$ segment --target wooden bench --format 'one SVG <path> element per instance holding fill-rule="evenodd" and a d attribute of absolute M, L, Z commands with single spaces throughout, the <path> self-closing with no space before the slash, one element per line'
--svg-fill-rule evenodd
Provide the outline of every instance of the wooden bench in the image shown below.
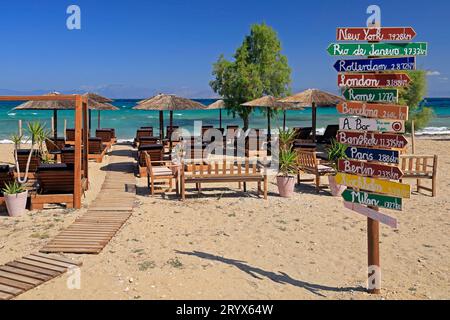
<path fill-rule="evenodd" d="M 33 194 L 31 194 L 31 210 L 42 210 L 45 204 L 65 204 L 67 208 L 73 208 L 74 177 L 74 173 L 73 169 L 64 164 L 45 164 L 40 165 L 36 173 L 39 189 Z"/>
<path fill-rule="evenodd" d="M 104 157 L 107 151 L 107 146 L 103 143 L 101 138 L 89 138 L 89 142 L 88 151 L 89 151 L 88 158 L 90 160 L 94 160 L 98 163 L 102 163 Z"/>
<path fill-rule="evenodd" d="M 332 167 L 325 165 L 321 164 L 317 158 L 315 150 L 307 149 L 296 149 L 297 154 L 298 176 L 298 181 L 299 185 L 302 181 L 312 181 L 310 180 L 301 180 L 300 174 L 302 172 L 314 175 L 315 179 L 316 191 L 319 192 L 321 188 L 325 188 L 320 186 L 320 178 L 323 176 L 334 175 L 335 171 Z"/>
<path fill-rule="evenodd" d="M 198 192 L 201 192 L 201 183 L 229 183 L 236 182 L 240 183 L 257 182 L 258 186 L 258 195 L 261 191 L 261 183 L 263 183 L 263 189 L 264 199 L 267 199 L 268 185 L 268 180 L 267 175 L 261 172 L 260 168 L 255 161 L 251 163 L 247 158 L 244 163 L 238 163 L 234 161 L 229 161 L 225 160 L 221 161 L 208 161 L 208 163 L 197 165 L 184 164 L 181 170 L 180 185 L 181 183 L 181 197 L 184 201 L 186 197 L 186 184 L 196 184 Z"/>
<path fill-rule="evenodd" d="M 401 169 L 404 174 L 403 179 L 417 179 L 417 192 L 420 192 L 421 189 L 431 192 L 433 197 L 435 197 L 437 193 L 436 186 L 437 181 L 437 177 L 438 155 L 400 155 Z M 421 185 L 420 181 L 421 179 L 431 180 L 432 182 L 431 188 Z"/>

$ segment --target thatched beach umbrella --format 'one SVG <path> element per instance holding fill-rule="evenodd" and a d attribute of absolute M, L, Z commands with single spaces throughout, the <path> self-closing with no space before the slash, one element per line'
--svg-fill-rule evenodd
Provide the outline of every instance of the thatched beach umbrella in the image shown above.
<path fill-rule="evenodd" d="M 89 105 L 89 129 L 91 129 L 92 117 L 92 110 L 97 110 L 98 112 L 97 117 L 98 123 L 98 127 L 100 130 L 100 115 L 101 111 L 116 111 L 121 109 L 109 103 L 113 101 L 113 100 L 107 98 L 94 93 L 87 93 L 83 95 L 87 97 L 88 97 Z"/>
<path fill-rule="evenodd" d="M 258 99 L 242 104 L 242 106 L 249 107 L 256 107 L 272 109 L 277 110 L 283 109 L 284 110 L 293 106 L 293 104 L 291 103 L 283 102 L 279 100 L 272 96 L 265 96 Z M 267 140 L 269 144 L 271 140 L 271 119 L 269 110 L 268 109 L 267 116 L 267 127 L 268 131 Z"/>
<path fill-rule="evenodd" d="M 166 94 L 159 94 L 155 96 L 141 101 L 132 109 L 139 110 L 159 110 L 160 126 L 160 134 L 161 140 L 164 136 L 164 126 L 163 111 L 170 111 L 170 129 L 173 125 L 173 110 L 200 110 L 207 109 L 207 107 L 200 103 L 186 98 L 178 97 L 174 95 Z"/>
<path fill-rule="evenodd" d="M 317 107 L 326 107 L 335 106 L 340 103 L 344 101 L 344 99 L 336 95 L 323 91 L 316 89 L 309 89 L 302 92 L 286 98 L 282 99 L 281 101 L 295 104 L 295 109 L 302 107 L 312 107 L 312 127 L 313 141 L 316 142 L 317 113 Z"/>
<path fill-rule="evenodd" d="M 28 101 L 14 108 L 14 110 L 53 110 L 53 124 L 54 140 L 57 141 L 57 110 L 70 110 L 74 109 L 74 101 Z M 57 96 L 61 94 L 57 92 L 53 92 L 45 95 L 46 96 Z"/>
<path fill-rule="evenodd" d="M 217 100 L 217 101 L 209 105 L 208 108 L 210 110 L 219 110 L 219 119 L 220 129 L 222 129 L 222 111 L 225 107 L 225 103 L 224 100 Z"/>

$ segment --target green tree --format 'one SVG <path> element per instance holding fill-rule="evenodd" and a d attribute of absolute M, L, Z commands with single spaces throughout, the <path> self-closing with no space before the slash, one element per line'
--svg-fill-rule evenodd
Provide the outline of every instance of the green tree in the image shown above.
<path fill-rule="evenodd" d="M 409 106 L 409 119 L 406 124 L 406 128 L 407 132 L 411 132 L 411 127 L 412 121 L 414 121 L 415 129 L 418 130 L 425 128 L 434 116 L 433 108 L 425 107 L 421 107 L 420 105 L 424 98 L 426 94 L 427 88 L 427 82 L 426 71 L 420 70 L 415 71 L 408 71 L 408 74 L 411 79 L 411 83 L 407 87 L 400 90 L 399 95 L 399 100 L 400 104 L 407 105 Z"/>
<path fill-rule="evenodd" d="M 290 94 L 291 72 L 286 56 L 281 54 L 281 43 L 275 31 L 264 23 L 252 25 L 250 34 L 246 36 L 242 44 L 236 51 L 234 55 L 234 61 L 228 61 L 222 54 L 213 66 L 213 75 L 215 79 L 210 82 L 210 87 L 224 99 L 226 108 L 234 117 L 239 116 L 243 121 L 244 129 L 249 128 L 249 117 L 253 110 L 252 108 L 242 107 L 241 104 L 251 100 L 259 98 L 264 95 L 271 95 L 275 97 L 283 97 Z M 267 110 L 271 116 L 275 115 L 273 110 Z"/>

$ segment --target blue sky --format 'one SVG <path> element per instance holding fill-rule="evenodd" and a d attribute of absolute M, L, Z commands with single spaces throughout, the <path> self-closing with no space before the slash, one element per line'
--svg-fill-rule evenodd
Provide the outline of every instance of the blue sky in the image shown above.
<path fill-rule="evenodd" d="M 230 58 L 249 30 L 251 24 L 265 22 L 273 27 L 278 33 L 283 45 L 283 52 L 287 57 L 292 68 L 293 90 L 298 91 L 311 87 L 337 92 L 336 74 L 332 66 L 335 59 L 327 55 L 326 48 L 334 40 L 336 26 L 364 26 L 367 16 L 365 12 L 368 5 L 377 4 L 382 8 L 382 25 L 387 26 L 413 26 L 419 35 L 414 41 L 428 41 L 430 47 L 428 57 L 419 58 L 419 67 L 430 71 L 429 82 L 429 96 L 450 96 L 450 67 L 447 60 L 450 49 L 448 18 L 450 4 L 449 0 L 370 1 L 358 0 L 336 1 L 327 0 L 305 1 L 279 0 L 275 1 L 253 0 L 204 1 L 200 0 L 129 1 L 83 0 L 22 0 L 18 1 L 0 1 L 0 33 L 2 46 L 0 52 L 0 92 L 29 91 L 35 90 L 80 91 L 87 90 L 98 91 L 113 97 L 138 98 L 149 96 L 157 92 L 174 93 L 194 98 L 209 97 L 213 95 L 209 87 L 212 65 L 221 53 Z M 66 27 L 66 9 L 71 3 L 81 7 L 82 30 L 69 31 Z"/>

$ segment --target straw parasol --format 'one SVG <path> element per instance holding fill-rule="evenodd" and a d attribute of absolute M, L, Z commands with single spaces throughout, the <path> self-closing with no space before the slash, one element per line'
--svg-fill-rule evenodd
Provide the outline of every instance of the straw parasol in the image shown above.
<path fill-rule="evenodd" d="M 313 141 L 317 140 L 316 139 L 317 113 L 317 107 L 327 107 L 334 106 L 344 101 L 344 99 L 336 95 L 323 91 L 316 89 L 309 89 L 302 92 L 286 98 L 282 99 L 281 101 L 295 104 L 294 108 L 296 109 L 302 107 L 312 107 L 312 127 Z"/>
<path fill-rule="evenodd" d="M 270 96 L 265 96 L 242 104 L 242 106 L 249 107 L 258 107 L 272 109 L 276 110 L 281 109 L 286 110 L 284 109 L 290 108 L 294 105 L 293 103 L 285 102 L 280 101 L 280 100 L 275 98 L 275 97 L 268 95 Z M 267 112 L 268 130 L 268 142 L 270 142 L 271 138 L 271 123 L 270 112 Z"/>
<path fill-rule="evenodd" d="M 152 97 L 141 101 L 132 109 L 139 110 L 159 110 L 160 126 L 160 134 L 161 140 L 164 136 L 164 126 L 163 111 L 170 111 L 170 129 L 173 125 L 173 110 L 200 110 L 207 109 L 207 107 L 200 103 L 186 98 L 184 98 L 169 94 L 159 94 Z"/>
<path fill-rule="evenodd" d="M 89 129 L 91 129 L 92 117 L 91 111 L 93 110 L 97 110 L 98 112 L 97 117 L 98 123 L 98 127 L 100 130 L 100 115 L 101 111 L 116 111 L 121 109 L 109 103 L 113 101 L 113 100 L 107 98 L 94 93 L 87 93 L 83 95 L 88 98 L 89 112 Z"/>
<path fill-rule="evenodd" d="M 57 110 L 70 110 L 74 109 L 74 101 L 27 101 L 14 108 L 14 110 L 52 110 L 54 119 L 53 124 L 53 130 L 55 142 L 57 139 Z M 61 94 L 57 92 L 52 92 L 44 95 L 45 96 L 57 96 Z"/>
<path fill-rule="evenodd" d="M 225 103 L 224 100 L 220 99 L 222 100 L 217 100 L 217 101 L 209 105 L 208 108 L 210 110 L 219 110 L 219 119 L 220 129 L 222 129 L 222 109 L 226 108 L 225 107 Z"/>

